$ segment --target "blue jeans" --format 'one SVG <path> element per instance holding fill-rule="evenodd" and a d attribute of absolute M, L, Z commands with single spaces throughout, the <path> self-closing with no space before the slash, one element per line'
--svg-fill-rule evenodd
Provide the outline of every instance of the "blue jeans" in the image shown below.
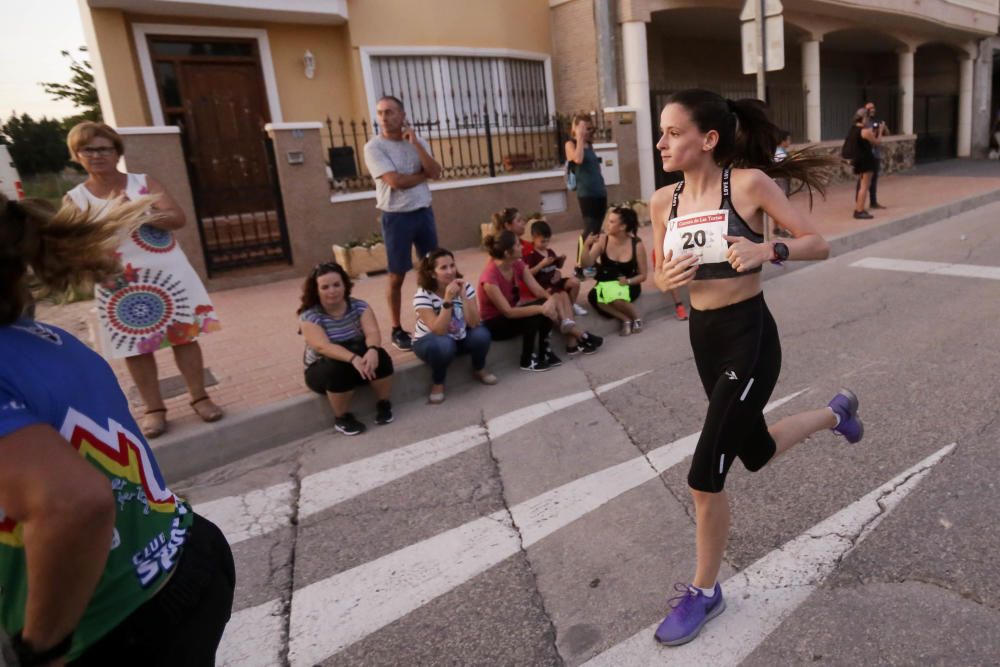
<path fill-rule="evenodd" d="M 468 328 L 465 339 L 456 340 L 447 335 L 428 333 L 415 340 L 412 346 L 415 355 L 431 367 L 433 384 L 444 384 L 448 367 L 457 355 L 469 352 L 473 370 L 478 371 L 485 369 L 486 358 L 492 338 L 488 329 L 482 325 L 472 328 Z"/>

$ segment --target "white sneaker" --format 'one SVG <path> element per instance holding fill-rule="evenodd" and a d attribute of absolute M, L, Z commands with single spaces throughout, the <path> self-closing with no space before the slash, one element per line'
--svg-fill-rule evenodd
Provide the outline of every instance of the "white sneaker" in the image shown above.
<path fill-rule="evenodd" d="M 574 303 L 572 306 L 574 314 L 577 316 L 586 316 L 589 312 L 578 304 Z"/>

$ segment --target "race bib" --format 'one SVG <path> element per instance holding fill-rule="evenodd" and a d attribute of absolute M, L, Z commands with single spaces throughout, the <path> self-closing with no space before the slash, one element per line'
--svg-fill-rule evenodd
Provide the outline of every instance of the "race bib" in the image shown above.
<path fill-rule="evenodd" d="M 729 243 L 723 238 L 728 232 L 728 210 L 704 211 L 674 218 L 667 221 L 663 250 L 665 259 L 672 249 L 674 258 L 687 253 L 698 255 L 700 264 L 710 264 L 727 262 L 726 255 Z"/>

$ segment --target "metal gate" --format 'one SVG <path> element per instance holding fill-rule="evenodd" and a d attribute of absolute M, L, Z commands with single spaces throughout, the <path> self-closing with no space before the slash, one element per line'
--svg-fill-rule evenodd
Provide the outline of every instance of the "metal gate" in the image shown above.
<path fill-rule="evenodd" d="M 914 95 L 914 131 L 917 136 L 915 151 L 916 163 L 922 163 L 956 157 L 957 147 L 958 95 Z"/>

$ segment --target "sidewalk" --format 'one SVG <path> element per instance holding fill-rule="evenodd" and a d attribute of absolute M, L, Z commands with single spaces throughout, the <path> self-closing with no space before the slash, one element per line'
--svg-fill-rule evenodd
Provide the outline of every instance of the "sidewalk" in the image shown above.
<path fill-rule="evenodd" d="M 200 338 L 207 369 L 217 382 L 208 389 L 215 401 L 227 411 L 227 417 L 216 424 L 204 425 L 190 409 L 186 392 L 166 400 L 171 430 L 152 442 L 165 469 L 181 475 L 230 461 L 267 446 L 266 441 L 276 444 L 306 435 L 328 422 L 323 400 L 305 389 L 302 377 L 303 338 L 297 334 L 297 309 L 302 281 L 287 280 L 266 285 L 215 292 L 211 294 L 223 326 L 222 331 Z M 1000 199 L 1000 166 L 997 162 L 953 160 L 879 178 L 879 199 L 888 209 L 874 212 L 875 220 L 859 221 L 852 219 L 853 184 L 840 184 L 830 189 L 825 200 L 816 197 L 811 214 L 804 194 L 793 196 L 793 203 L 808 214 L 825 237 L 833 241 L 836 254 L 913 227 L 934 222 L 958 212 Z M 383 340 L 397 367 L 393 398 L 400 403 L 420 396 L 428 389 L 429 373 L 411 352 L 400 352 L 388 344 L 389 322 L 385 297 L 386 277 L 382 275 L 356 280 L 353 295 L 370 303 L 382 328 Z M 37 317 L 67 329 L 92 345 L 88 315 L 92 302 L 55 307 L 41 306 Z M 484 252 L 476 248 L 456 251 L 456 263 L 467 279 L 475 281 L 486 260 Z M 640 305 L 647 318 L 668 313 L 669 306 L 649 278 Z M 170 351 L 157 352 L 161 383 L 180 390 L 184 389 Z M 492 351 L 489 366 L 502 374 L 513 371 L 516 354 L 502 345 Z M 403 327 L 412 332 L 414 313 L 409 304 L 417 283 L 411 273 L 403 286 Z M 557 235 L 552 242 L 557 252 L 574 256 L 577 233 L 568 232 Z M 592 314 L 580 319 L 582 325 L 604 335 L 616 331 L 614 324 Z M 137 396 L 122 359 L 111 364 L 129 398 Z M 461 360 L 449 379 L 450 387 L 466 379 Z M 614 353 L 621 343 L 616 336 L 608 340 L 602 354 Z M 652 231 L 648 225 L 640 230 L 649 253 Z M 371 400 L 365 391 L 356 398 L 365 413 Z M 141 415 L 141 406 L 133 402 L 135 416 Z M 580 302 L 590 309 L 581 293 Z"/>

